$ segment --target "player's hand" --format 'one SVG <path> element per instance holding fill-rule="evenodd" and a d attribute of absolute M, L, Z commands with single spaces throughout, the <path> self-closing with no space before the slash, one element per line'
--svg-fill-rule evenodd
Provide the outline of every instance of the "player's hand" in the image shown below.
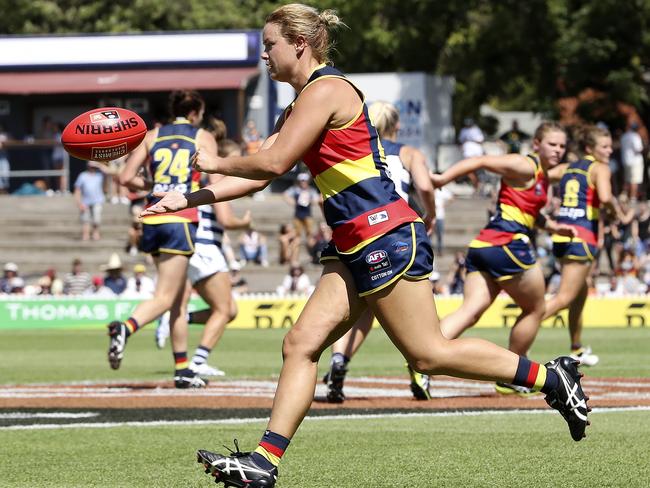
<path fill-rule="evenodd" d="M 555 228 L 553 230 L 554 233 L 559 235 L 572 238 L 577 237 L 577 233 L 574 227 L 571 226 L 566 224 L 555 224 Z"/>
<path fill-rule="evenodd" d="M 192 166 L 198 171 L 206 173 L 218 173 L 218 164 L 219 158 L 205 153 L 199 150 L 197 150 L 192 157 L 191 162 Z"/>
<path fill-rule="evenodd" d="M 170 192 L 154 192 L 153 196 L 161 199 L 155 204 L 143 210 L 139 216 L 141 218 L 145 216 L 175 212 L 187 208 L 188 204 L 186 197 L 183 193 L 176 191 Z"/>
<path fill-rule="evenodd" d="M 432 184 L 435 188 L 440 188 L 446 185 L 448 183 L 447 182 L 444 177 L 440 174 L 436 174 L 432 172 L 429 173 L 429 174 Z"/>
<path fill-rule="evenodd" d="M 435 229 L 436 222 L 436 218 L 435 216 L 431 217 L 432 216 L 425 215 L 423 218 L 423 222 L 424 222 L 427 233 L 427 235 L 432 235 Z"/>

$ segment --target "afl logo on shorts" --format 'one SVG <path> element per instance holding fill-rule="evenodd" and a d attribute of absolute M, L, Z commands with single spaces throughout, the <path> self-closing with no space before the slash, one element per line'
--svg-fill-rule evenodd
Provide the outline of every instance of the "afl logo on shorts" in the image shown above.
<path fill-rule="evenodd" d="M 382 250 L 377 250 L 370 253 L 366 256 L 366 262 L 369 264 L 376 264 L 381 262 L 387 258 L 388 256 L 386 251 Z"/>
<path fill-rule="evenodd" d="M 376 250 L 371 252 L 367 255 L 365 259 L 368 265 L 369 272 L 372 274 L 378 273 L 382 271 L 391 267 L 391 264 L 389 259 L 388 254 L 385 250 Z"/>

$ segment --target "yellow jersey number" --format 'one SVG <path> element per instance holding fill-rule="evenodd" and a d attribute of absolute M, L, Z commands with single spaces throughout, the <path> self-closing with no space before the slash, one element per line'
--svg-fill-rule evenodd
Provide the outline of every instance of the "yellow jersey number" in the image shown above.
<path fill-rule="evenodd" d="M 187 179 L 190 172 L 190 150 L 183 148 L 173 151 L 169 148 L 158 148 L 153 155 L 153 159 L 157 164 L 154 176 L 154 191 L 171 191 L 175 190 L 184 193 L 188 190 L 188 184 Z M 176 177 L 176 182 L 172 184 L 172 177 Z"/>
<path fill-rule="evenodd" d="M 565 185 L 564 192 L 564 196 L 562 206 L 567 207 L 578 207 L 578 199 L 580 187 L 580 182 L 575 179 L 570 179 Z"/>

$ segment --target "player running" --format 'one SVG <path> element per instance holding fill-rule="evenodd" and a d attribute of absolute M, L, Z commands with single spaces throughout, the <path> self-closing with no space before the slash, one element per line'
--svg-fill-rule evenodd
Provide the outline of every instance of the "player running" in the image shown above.
<path fill-rule="evenodd" d="M 600 209 L 604 208 L 610 216 L 622 217 L 620 208 L 612 196 L 611 175 L 608 164 L 612 149 L 612 139 L 608 130 L 594 126 L 588 126 L 581 131 L 579 143 L 585 157 L 570 164 L 564 174 L 560 182 L 560 196 L 561 205 L 557 221 L 570 226 L 575 230 L 575 237 L 555 234 L 553 238 L 553 254 L 562 263 L 561 280 L 557 294 L 546 302 L 546 311 L 543 318 L 551 317 L 563 309 L 569 307 L 569 329 L 571 344 L 571 356 L 586 366 L 595 366 L 599 360 L 598 356 L 592 353 L 591 348 L 582 346 L 582 314 L 588 292 L 587 279 L 597 252 Z"/>
<path fill-rule="evenodd" d="M 298 3 L 281 6 L 268 16 L 263 32 L 264 51 L 262 55 L 272 79 L 289 83 L 299 95 L 285 112 L 277 131 L 266 143 L 266 149 L 243 157 L 219 158 L 201 151 L 194 159 L 196 169 L 232 176 L 221 183 L 187 195 L 171 191 L 156 205 L 144 211 L 146 216 L 234 198 L 287 172 L 302 158 L 323 196 L 324 215 L 334 234 L 328 256 L 321 277 L 298 319 L 283 341 L 283 363 L 268 426 L 254 452 L 239 452 L 223 455 L 200 449 L 198 459 L 223 484 L 252 488 L 275 487 L 280 460 L 312 403 L 317 379 L 319 357 L 327 347 L 343 335 L 367 308 L 371 309 L 388 335 L 414 369 L 427 374 L 447 374 L 467 378 L 503 381 L 539 389 L 547 393 L 547 402 L 565 416 L 574 440 L 583 438 L 587 422 L 587 407 L 575 361 L 565 356 L 542 366 L 486 341 L 472 338 L 448 340 L 441 334 L 428 276 L 432 269 L 432 250 L 423 222 L 396 192 L 381 160 L 377 133 L 369 118 L 362 93 L 337 70 L 326 65 L 330 30 L 342 23 L 332 10 L 321 11 Z M 244 179 L 259 180 L 249 184 Z"/>
<path fill-rule="evenodd" d="M 509 349 L 519 355 L 526 356 L 537 334 L 545 309 L 545 280 L 530 243 L 531 233 L 537 225 L 559 234 L 573 236 L 573 228 L 545 218 L 541 212 L 547 201 L 547 192 L 550 181 L 559 181 L 564 167 L 559 165 L 566 148 L 566 132 L 558 123 L 546 122 L 537 127 L 533 141 L 534 153 L 529 155 L 511 154 L 496 156 L 480 156 L 459 161 L 441 175 L 431 174 L 435 187 L 440 187 L 462 176 L 482 168 L 501 175 L 501 186 L 498 196 L 496 214 L 489 223 L 469 245 L 466 260 L 467 275 L 464 285 L 464 300 L 460 308 L 441 320 L 441 331 L 449 340 L 458 337 L 477 322 L 502 290 L 506 291 L 522 310 L 510 332 Z M 504 394 L 530 394 L 533 390 L 529 387 L 499 381 L 496 386 L 497 391 Z"/>
<path fill-rule="evenodd" d="M 107 326 L 110 339 L 108 357 L 111 368 L 118 369 L 122 361 L 127 340 L 143 326 L 170 310 L 171 340 L 175 363 L 174 383 L 177 388 L 193 388 L 206 386 L 206 382 L 190 369 L 187 357 L 187 344 L 188 328 L 183 298 L 189 260 L 195 250 L 194 243 L 197 228 L 198 212 L 194 207 L 166 215 L 151 215 L 144 217 L 141 249 L 153 256 L 158 272 L 158 278 L 154 295 L 151 299 L 141 302 L 126 321 L 114 321 Z M 147 199 L 147 206 L 153 205 L 159 200 L 153 193 L 168 191 L 190 192 L 198 189 L 201 173 L 191 166 L 191 159 L 199 148 L 204 152 L 216 155 L 216 143 L 211 133 L 199 128 L 204 112 L 204 101 L 197 92 L 185 90 L 172 92 L 170 96 L 170 111 L 174 119 L 172 123 L 148 131 L 142 144 L 132 152 L 119 176 L 119 182 L 133 190 L 154 189 Z M 138 173 L 145 166 L 154 179 L 150 182 Z"/>
<path fill-rule="evenodd" d="M 388 102 L 379 101 L 369 105 L 368 112 L 380 138 L 385 157 L 387 172 L 393 181 L 397 193 L 405 200 L 409 201 L 409 190 L 412 184 L 416 190 L 424 210 L 423 220 L 429 233 L 435 224 L 436 211 L 433 188 L 429 175 L 424 154 L 416 148 L 397 142 L 397 136 L 400 126 L 398 109 Z M 329 370 L 323 380 L 327 386 L 326 400 L 331 403 L 342 403 L 345 399 L 343 388 L 349 362 L 369 334 L 375 317 L 368 308 L 347 333 L 332 345 L 332 353 Z M 407 365 L 411 381 L 411 389 L 415 398 L 421 400 L 430 399 L 429 388 L 429 377 L 415 371 Z"/>

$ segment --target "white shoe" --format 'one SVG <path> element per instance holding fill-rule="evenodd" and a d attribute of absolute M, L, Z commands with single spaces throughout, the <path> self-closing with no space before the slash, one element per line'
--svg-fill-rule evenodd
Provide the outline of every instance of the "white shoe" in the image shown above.
<path fill-rule="evenodd" d="M 189 366 L 189 369 L 197 374 L 197 375 L 210 377 L 213 376 L 225 376 L 225 372 L 215 367 L 210 366 L 206 363 L 198 364 L 191 362 Z"/>
<path fill-rule="evenodd" d="M 166 341 L 170 334 L 169 312 L 167 312 L 158 319 L 158 324 L 156 329 L 155 338 L 156 344 L 159 349 L 163 349 L 165 347 Z"/>
<path fill-rule="evenodd" d="M 591 366 L 595 366 L 599 361 L 599 357 L 591 352 L 593 351 L 590 346 L 586 346 L 574 351 L 570 354 L 570 357 L 579 361 L 581 365 L 590 367 Z"/>

